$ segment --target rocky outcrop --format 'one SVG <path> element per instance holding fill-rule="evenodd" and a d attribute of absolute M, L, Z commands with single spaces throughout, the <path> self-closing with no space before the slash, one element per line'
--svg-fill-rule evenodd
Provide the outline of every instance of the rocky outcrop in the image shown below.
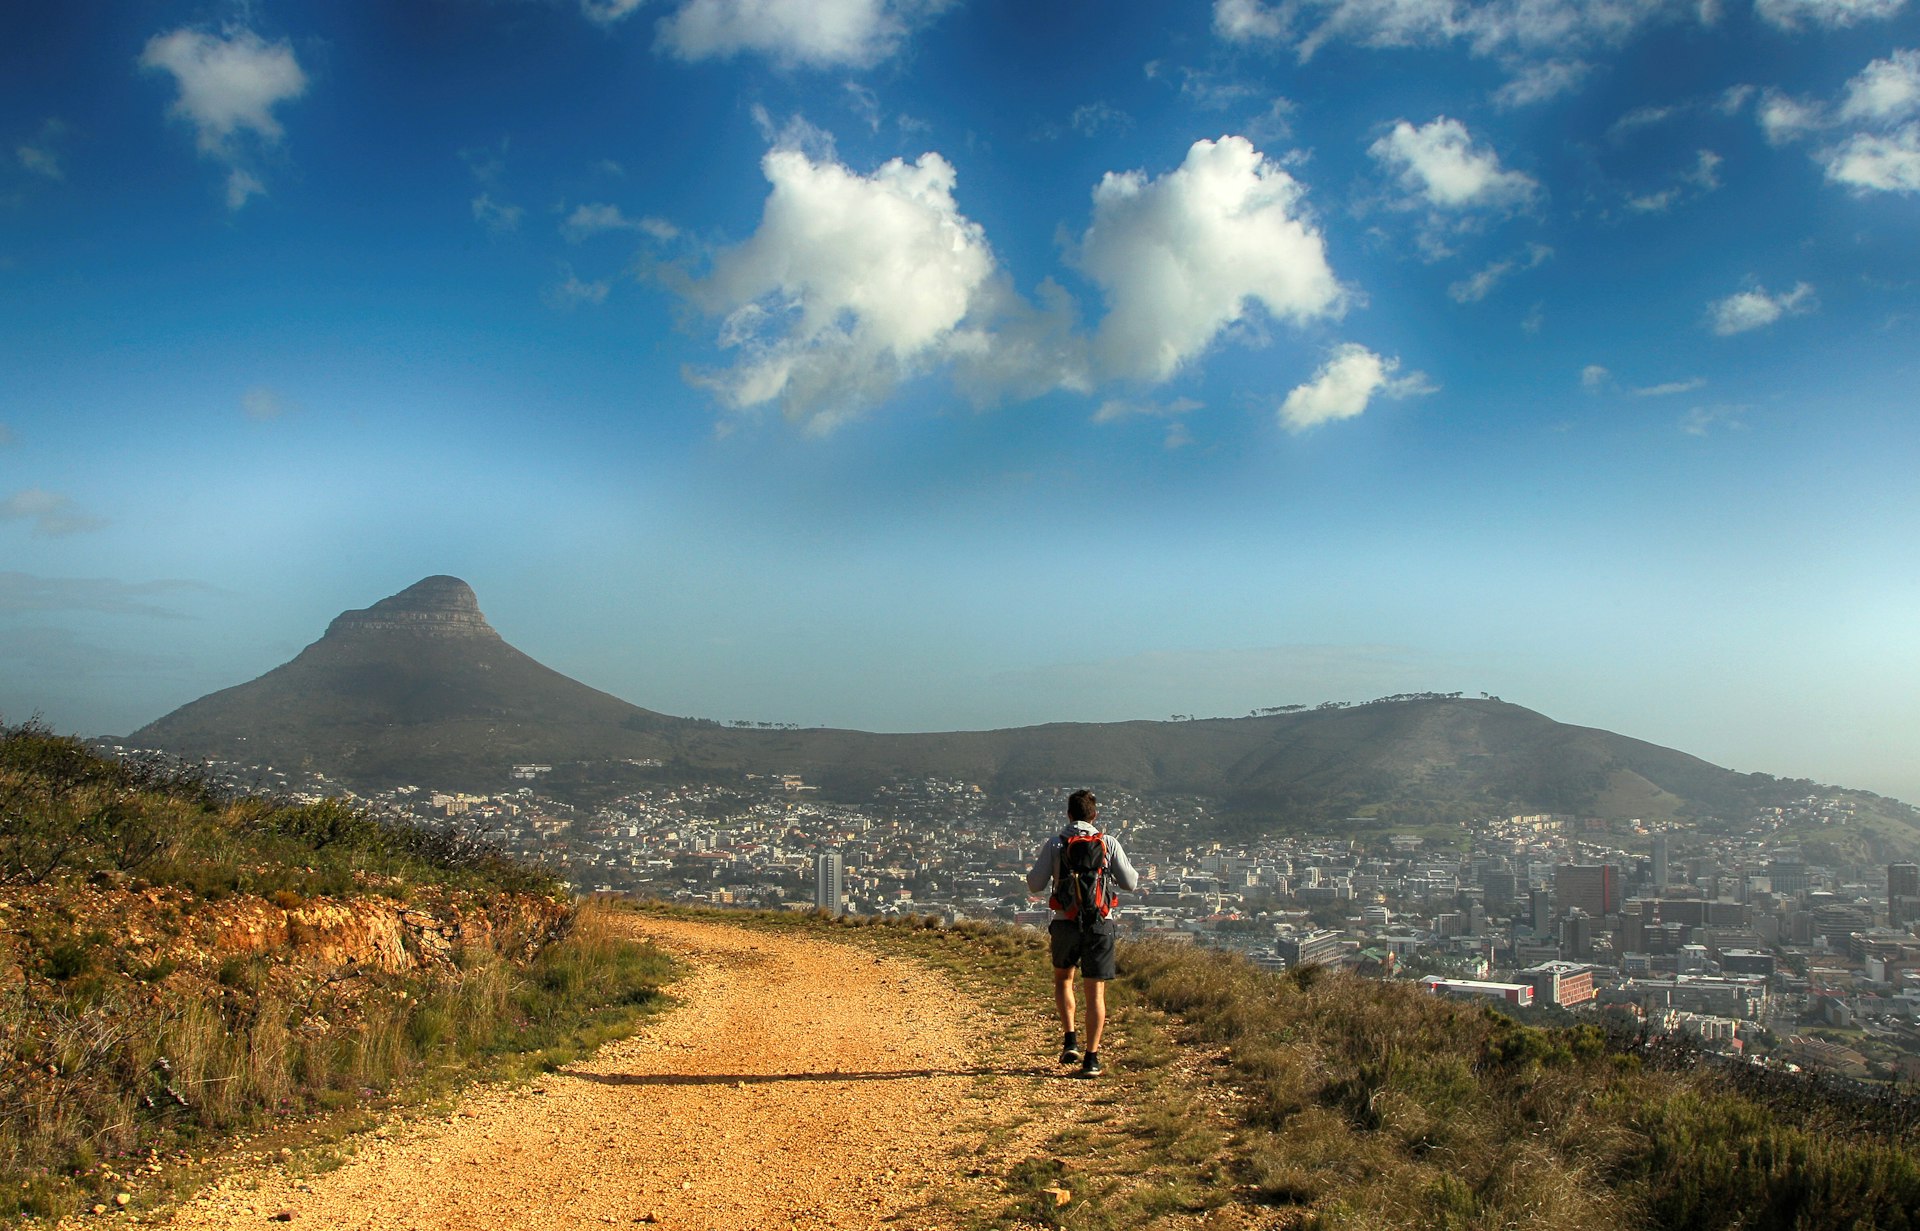
<path fill-rule="evenodd" d="M 522 896 L 484 898 L 450 895 L 405 903 L 384 898 L 320 899 L 283 905 L 261 898 L 237 899 L 207 911 L 202 941 L 212 953 L 273 956 L 323 972 L 351 965 L 399 973 L 487 951 L 514 961 L 524 960 L 564 932 L 571 913 L 566 906 L 550 899 Z"/>
<path fill-rule="evenodd" d="M 475 592 L 462 579 L 436 574 L 366 608 L 343 612 L 329 624 L 327 638 L 348 638 L 369 634 L 393 634 L 455 639 L 468 638 L 500 640 L 498 633 L 490 626 L 479 609 Z"/>

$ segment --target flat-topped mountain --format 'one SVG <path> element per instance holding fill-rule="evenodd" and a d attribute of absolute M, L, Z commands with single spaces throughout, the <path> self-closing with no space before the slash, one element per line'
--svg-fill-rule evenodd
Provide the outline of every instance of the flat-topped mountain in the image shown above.
<path fill-rule="evenodd" d="M 1412 818 L 1475 811 L 1552 811 L 1608 817 L 1731 814 L 1778 796 L 1782 786 L 1763 775 L 1739 775 L 1680 752 L 1604 731 L 1567 725 L 1499 700 L 1432 696 L 1241 718 L 1167 722 L 1065 723 L 983 732 L 880 734 L 844 730 L 735 728 L 646 710 L 555 672 L 512 647 L 487 623 L 472 589 L 457 578 L 436 575 L 365 609 L 345 612 L 293 660 L 252 681 L 198 699 L 132 734 L 132 742 L 189 757 L 316 769 L 364 789 L 406 783 L 472 790 L 499 789 L 515 763 L 575 764 L 653 758 L 688 776 L 796 772 L 833 790 L 857 792 L 892 777 L 938 775 L 1004 789 L 1092 782 L 1142 791 L 1207 795 L 1246 817 L 1324 821 L 1383 806 Z"/>

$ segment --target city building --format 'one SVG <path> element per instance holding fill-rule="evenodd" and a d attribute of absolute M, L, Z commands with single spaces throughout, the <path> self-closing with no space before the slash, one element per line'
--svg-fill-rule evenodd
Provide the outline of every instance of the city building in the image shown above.
<path fill-rule="evenodd" d="M 815 904 L 818 909 L 837 916 L 844 912 L 845 894 L 843 861 L 841 853 L 837 850 L 821 851 L 815 858 Z"/>
<path fill-rule="evenodd" d="M 1533 989 L 1533 1004 L 1554 1005 L 1569 1008 L 1591 1001 L 1595 996 L 1592 969 L 1586 965 L 1562 961 L 1548 961 L 1520 972 L 1516 981 L 1525 983 Z"/>
<path fill-rule="evenodd" d="M 1585 865 L 1563 863 L 1555 868 L 1554 899 L 1561 911 L 1580 910 L 1591 916 L 1602 917 L 1618 913 L 1623 901 L 1622 879 L 1617 868 L 1610 864 Z"/>
<path fill-rule="evenodd" d="M 1909 927 L 1920 920 L 1920 863 L 1893 863 L 1887 869 L 1888 885 L 1887 893 L 1889 924 L 1896 930 Z"/>

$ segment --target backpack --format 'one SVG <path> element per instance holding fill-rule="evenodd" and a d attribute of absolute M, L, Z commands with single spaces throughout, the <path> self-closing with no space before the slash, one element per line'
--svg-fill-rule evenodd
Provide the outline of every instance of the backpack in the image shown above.
<path fill-rule="evenodd" d="M 1049 900 L 1049 906 L 1077 923 L 1083 931 L 1095 927 L 1098 922 L 1106 919 L 1117 902 L 1117 895 L 1107 885 L 1108 850 L 1102 832 L 1082 833 L 1070 830 L 1060 835 L 1061 845 L 1054 893 Z"/>

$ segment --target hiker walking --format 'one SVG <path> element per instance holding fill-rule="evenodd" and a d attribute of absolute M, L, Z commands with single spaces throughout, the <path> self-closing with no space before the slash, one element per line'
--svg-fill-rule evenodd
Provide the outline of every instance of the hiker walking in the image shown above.
<path fill-rule="evenodd" d="M 1078 1076 L 1092 1079 L 1103 1072 L 1099 1052 L 1105 1020 L 1105 986 L 1116 974 L 1114 925 L 1110 916 L 1117 897 L 1113 887 L 1135 892 L 1140 882 L 1118 839 L 1097 829 L 1097 801 L 1092 791 L 1074 791 L 1067 802 L 1068 827 L 1045 841 L 1026 877 L 1029 890 L 1036 895 L 1050 889 L 1049 906 L 1054 910 L 1049 930 L 1056 1008 L 1065 1034 L 1059 1063 L 1080 1065 Z M 1087 1033 L 1084 1053 L 1076 1029 L 1076 1008 L 1073 981 L 1076 967 L 1083 976 L 1087 1006 Z"/>

